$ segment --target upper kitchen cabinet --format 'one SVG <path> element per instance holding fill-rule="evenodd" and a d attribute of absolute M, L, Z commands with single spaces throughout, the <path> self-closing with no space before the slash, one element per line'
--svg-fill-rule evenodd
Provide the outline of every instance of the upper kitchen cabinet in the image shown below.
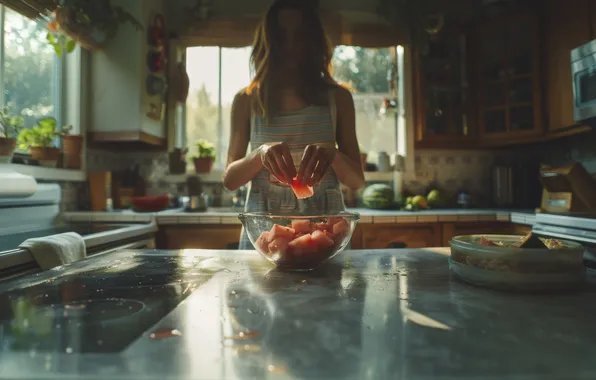
<path fill-rule="evenodd" d="M 596 24 L 596 5 L 591 6 L 592 0 L 568 0 L 563 3 L 558 0 L 546 0 L 545 4 L 544 21 L 544 39 L 543 43 L 545 47 L 543 57 L 546 72 L 544 89 L 546 94 L 548 125 L 549 131 L 556 132 L 575 125 L 574 113 L 570 51 L 592 40 L 591 30 Z"/>
<path fill-rule="evenodd" d="M 446 28 L 437 35 L 433 36 L 423 53 L 420 48 L 415 50 L 414 79 L 415 83 L 416 109 L 416 145 L 422 148 L 426 147 L 437 148 L 461 147 L 469 143 L 473 134 L 469 124 L 471 119 L 468 104 L 470 98 L 467 74 L 467 37 L 461 28 Z"/>
<path fill-rule="evenodd" d="M 479 134 L 482 144 L 498 144 L 514 142 L 540 135 L 543 131 L 542 120 L 538 26 L 538 12 L 518 13 L 508 14 L 494 19 L 480 21 L 478 37 L 476 41 L 477 61 L 478 116 Z"/>
<path fill-rule="evenodd" d="M 121 25 L 116 37 L 102 50 L 91 53 L 91 85 L 89 140 L 92 144 L 108 144 L 114 147 L 123 146 L 135 149 L 155 148 L 166 149 L 165 89 L 166 85 L 167 39 L 165 20 L 161 16 L 163 9 L 162 0 L 145 0 L 141 1 L 119 0 L 112 0 L 112 4 L 121 6 L 143 24 L 144 30 L 140 31 L 127 24 Z"/>

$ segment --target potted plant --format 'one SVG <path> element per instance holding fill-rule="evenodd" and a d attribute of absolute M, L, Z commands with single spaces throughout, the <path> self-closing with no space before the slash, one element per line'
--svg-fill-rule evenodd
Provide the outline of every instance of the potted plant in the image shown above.
<path fill-rule="evenodd" d="M 215 146 L 211 142 L 201 139 L 196 143 L 197 151 L 197 155 L 193 159 L 194 164 L 196 173 L 207 173 L 211 172 L 216 155 L 215 154 Z"/>
<path fill-rule="evenodd" d="M 16 147 L 16 138 L 23 127 L 24 123 L 24 119 L 21 117 L 11 115 L 10 107 L 6 106 L 0 109 L 0 163 L 11 163 L 14 151 Z"/>
<path fill-rule="evenodd" d="M 73 169 L 81 169 L 81 157 L 83 145 L 83 137 L 79 135 L 70 134 L 73 128 L 72 124 L 67 126 L 63 126 L 58 134 L 62 140 L 63 166 L 64 168 Z"/>
<path fill-rule="evenodd" d="M 54 139 L 57 135 L 56 130 L 56 119 L 52 117 L 48 117 L 38 120 L 37 125 L 30 129 L 24 129 L 20 131 L 17 141 L 20 149 L 28 150 L 34 160 L 38 160 L 42 166 L 55 167 L 60 157 L 60 150 L 53 146 Z"/>
<path fill-rule="evenodd" d="M 61 57 L 64 52 L 69 53 L 73 51 L 78 44 L 89 50 L 99 50 L 112 38 L 116 35 L 120 24 L 129 22 L 138 30 L 143 30 L 142 25 L 128 12 L 118 6 L 113 6 L 109 0 L 62 0 L 48 23 L 49 32 L 46 37 L 47 41 L 54 49 L 57 55 Z"/>

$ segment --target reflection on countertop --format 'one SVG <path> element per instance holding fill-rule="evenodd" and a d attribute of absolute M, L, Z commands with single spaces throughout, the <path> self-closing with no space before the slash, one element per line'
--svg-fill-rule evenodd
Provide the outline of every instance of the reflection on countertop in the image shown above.
<path fill-rule="evenodd" d="M 5 339 L 0 358 L 0 376 L 6 378 L 55 378 L 184 379 L 266 379 L 276 376 L 286 379 L 481 379 L 596 379 L 595 347 L 596 333 L 596 273 L 588 270 L 588 282 L 580 292 L 565 294 L 518 294 L 489 291 L 460 283 L 448 274 L 447 249 L 413 249 L 407 250 L 348 251 L 313 273 L 286 273 L 274 269 L 253 251 L 123 251 L 104 258 L 95 258 L 0 287 L 0 299 L 18 293 L 31 300 L 33 310 L 44 302 L 44 294 L 51 294 L 53 304 L 96 298 L 98 290 L 111 297 L 134 298 L 123 290 L 121 296 L 116 290 L 127 280 L 141 283 L 148 278 L 163 279 L 164 285 L 178 280 L 167 276 L 167 271 L 196 282 L 194 287 L 179 286 L 177 292 L 189 292 L 188 297 L 171 311 L 141 334 L 129 334 L 130 344 L 114 343 L 114 350 L 77 351 L 86 337 L 104 341 L 100 335 L 87 335 L 84 325 L 54 326 L 54 346 L 36 347 L 26 341 L 17 350 L 9 345 L 10 339 Z M 92 273 L 101 281 L 101 286 L 84 287 L 80 277 Z M 77 278 L 75 293 L 51 291 Z M 151 332 L 173 331 L 178 332 L 165 339 L 151 339 Z M 167 293 L 151 293 L 148 288 L 147 295 L 152 294 L 157 306 L 161 298 L 172 297 Z M 18 287 L 41 283 L 46 293 Z M 56 321 L 35 320 L 39 329 Z M 176 269 L 158 265 L 160 260 L 176 265 Z M 139 318 L 134 306 L 130 312 L 131 319 Z M 149 283 L 157 289 L 162 283 Z"/>

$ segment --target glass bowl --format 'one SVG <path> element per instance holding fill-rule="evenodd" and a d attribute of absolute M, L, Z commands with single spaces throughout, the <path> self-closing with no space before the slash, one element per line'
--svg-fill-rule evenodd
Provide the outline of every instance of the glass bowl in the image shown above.
<path fill-rule="evenodd" d="M 335 214 L 331 214 L 311 216 L 300 215 L 261 213 L 240 213 L 239 218 L 256 250 L 266 259 L 280 268 L 291 270 L 311 270 L 340 253 L 348 244 L 360 217 L 359 213 L 342 212 Z"/>

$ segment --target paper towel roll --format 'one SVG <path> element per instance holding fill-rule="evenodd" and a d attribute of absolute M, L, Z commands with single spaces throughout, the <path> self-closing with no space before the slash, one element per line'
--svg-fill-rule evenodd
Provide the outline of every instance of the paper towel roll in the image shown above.
<path fill-rule="evenodd" d="M 25 198 L 34 194 L 37 189 L 37 182 L 33 177 L 27 176 L 16 172 L 10 168 L 10 165 L 0 165 L 0 198 L 9 197 Z"/>

